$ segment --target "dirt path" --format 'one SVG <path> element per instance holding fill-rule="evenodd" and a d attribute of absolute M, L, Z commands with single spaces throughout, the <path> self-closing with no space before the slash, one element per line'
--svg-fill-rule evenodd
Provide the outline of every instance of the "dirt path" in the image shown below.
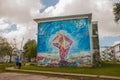
<path fill-rule="evenodd" d="M 55 77 L 51 77 L 40 75 L 27 74 L 17 73 L 12 73 L 6 72 L 8 73 L 0 73 L 0 80 L 69 80 L 71 79 L 67 79 Z"/>

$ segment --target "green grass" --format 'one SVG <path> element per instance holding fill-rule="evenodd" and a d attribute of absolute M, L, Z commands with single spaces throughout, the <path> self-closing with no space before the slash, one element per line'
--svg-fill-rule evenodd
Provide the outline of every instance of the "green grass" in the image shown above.
<path fill-rule="evenodd" d="M 102 63 L 102 66 L 97 68 L 91 67 L 92 68 L 85 67 L 79 68 L 81 67 L 43 67 L 31 65 L 27 66 L 23 66 L 22 69 L 31 70 L 45 71 L 60 72 L 73 73 L 84 74 L 88 74 L 103 75 L 116 76 L 120 76 L 120 64 L 108 63 Z"/>
<path fill-rule="evenodd" d="M 1 64 L 0 65 L 0 72 L 4 72 L 5 68 L 5 66 Z"/>
<path fill-rule="evenodd" d="M 4 63 L 0 64 L 0 72 L 5 72 L 5 68 L 8 67 L 14 66 L 14 63 Z"/>

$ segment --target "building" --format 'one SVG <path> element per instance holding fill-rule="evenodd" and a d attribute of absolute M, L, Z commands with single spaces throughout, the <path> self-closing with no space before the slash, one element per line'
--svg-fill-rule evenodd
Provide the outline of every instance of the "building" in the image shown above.
<path fill-rule="evenodd" d="M 65 16 L 46 18 L 38 19 L 34 19 L 38 24 L 37 44 L 37 61 L 39 65 L 45 66 L 49 66 L 52 64 L 58 66 L 81 66 L 86 65 L 84 66 L 93 65 L 98 65 L 99 63 L 99 46 L 98 35 L 97 22 L 91 22 L 92 20 L 92 14 L 84 14 L 80 15 L 77 15 Z M 56 61 L 52 61 L 55 59 L 56 59 Z"/>
<path fill-rule="evenodd" d="M 110 47 L 105 47 L 105 50 L 102 51 L 100 57 L 101 55 L 101 60 L 104 61 L 113 61 L 114 59 L 114 50 L 113 52 L 114 48 L 112 46 Z"/>
<path fill-rule="evenodd" d="M 106 61 L 120 61 L 120 43 L 114 45 L 113 46 L 107 47 L 106 48 L 106 49 L 101 52 L 101 60 Z"/>
<path fill-rule="evenodd" d="M 118 61 L 120 61 L 120 43 L 117 44 L 113 46 L 114 50 L 114 55 L 115 53 L 114 57 L 115 55 L 115 60 Z"/>

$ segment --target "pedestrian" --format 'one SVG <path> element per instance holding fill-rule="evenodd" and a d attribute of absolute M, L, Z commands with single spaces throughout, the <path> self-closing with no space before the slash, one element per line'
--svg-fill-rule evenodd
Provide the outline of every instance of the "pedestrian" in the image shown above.
<path fill-rule="evenodd" d="M 19 68 L 19 59 L 18 55 L 15 59 L 16 64 L 16 68 Z"/>
<path fill-rule="evenodd" d="M 17 68 L 21 69 L 21 60 L 19 60 L 19 67 Z"/>

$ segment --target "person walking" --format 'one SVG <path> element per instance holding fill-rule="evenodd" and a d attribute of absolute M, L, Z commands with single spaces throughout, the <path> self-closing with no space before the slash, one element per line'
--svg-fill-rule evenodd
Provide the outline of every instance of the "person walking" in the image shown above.
<path fill-rule="evenodd" d="M 19 67 L 17 68 L 21 69 L 21 65 L 22 63 L 20 59 L 19 62 Z"/>
<path fill-rule="evenodd" d="M 19 59 L 18 55 L 15 59 L 16 64 L 16 68 L 19 68 Z"/>

